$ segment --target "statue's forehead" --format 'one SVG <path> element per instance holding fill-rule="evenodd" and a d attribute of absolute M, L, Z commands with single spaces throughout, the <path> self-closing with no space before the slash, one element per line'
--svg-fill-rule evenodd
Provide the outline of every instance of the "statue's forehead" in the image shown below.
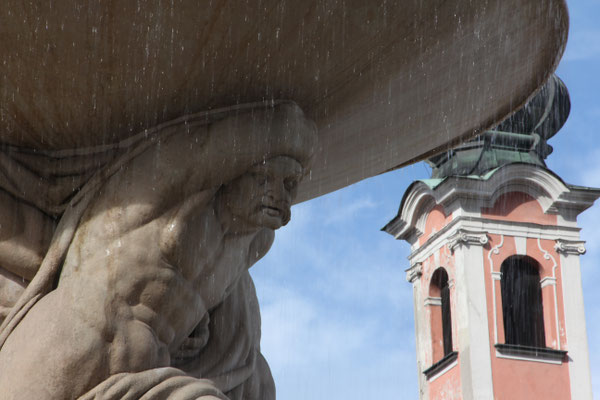
<path fill-rule="evenodd" d="M 302 175 L 304 170 L 300 162 L 292 157 L 284 156 L 279 156 L 264 161 L 251 167 L 250 171 L 257 173 L 266 173 L 270 175 L 286 177 L 289 176 L 298 176 Z"/>

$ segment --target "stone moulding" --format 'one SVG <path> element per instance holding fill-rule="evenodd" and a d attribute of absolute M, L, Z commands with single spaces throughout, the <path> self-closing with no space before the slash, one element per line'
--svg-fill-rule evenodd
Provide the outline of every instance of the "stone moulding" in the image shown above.
<path fill-rule="evenodd" d="M 442 301 L 441 297 L 434 297 L 428 296 L 430 297 L 425 298 L 424 302 L 424 306 L 440 306 L 442 305 Z"/>
<path fill-rule="evenodd" d="M 579 187 L 566 184 L 562 179 L 548 169 L 524 164 L 515 163 L 500 167 L 484 178 L 460 177 L 450 177 L 439 180 L 416 181 L 405 192 L 397 216 L 381 229 L 398 239 L 408 240 L 412 244 L 424 231 L 427 211 L 439 204 L 450 213 L 454 204 L 460 204 L 464 208 L 472 206 L 478 209 L 482 207 L 491 208 L 499 197 L 506 193 L 517 191 L 526 193 L 539 200 L 544 212 L 551 214 L 558 214 L 565 217 L 562 229 L 573 229 L 574 225 L 566 222 L 591 206 L 600 193 L 600 189 Z M 494 221 L 495 224 L 507 224 L 502 221 Z M 532 229 L 539 229 L 532 225 Z"/>
<path fill-rule="evenodd" d="M 583 241 L 571 241 L 559 239 L 557 239 L 554 248 L 557 252 L 567 254 L 578 255 L 582 255 L 586 253 L 586 250 L 584 244 L 586 243 Z"/>
<path fill-rule="evenodd" d="M 504 344 L 498 343 L 494 345 L 498 353 L 506 358 L 520 358 L 532 361 L 542 361 L 547 360 L 556 363 L 563 363 L 568 353 L 566 350 L 560 350 L 549 348 L 543 348 L 509 344 Z"/>
<path fill-rule="evenodd" d="M 478 245 L 482 246 L 488 243 L 489 240 L 487 234 L 484 232 L 475 232 L 469 231 L 462 229 L 458 229 L 455 233 L 448 238 L 448 243 L 447 245 L 452 253 L 458 246 L 463 245 Z"/>
<path fill-rule="evenodd" d="M 407 269 L 406 270 L 406 279 L 409 283 L 413 283 L 414 282 L 422 276 L 422 263 L 418 262 L 420 263 L 416 263 Z"/>
<path fill-rule="evenodd" d="M 428 368 L 423 371 L 423 373 L 427 378 L 429 380 L 436 375 L 441 372 L 446 368 L 450 366 L 453 362 L 457 360 L 458 356 L 458 351 L 452 351 L 446 355 L 440 360 L 435 363 Z"/>

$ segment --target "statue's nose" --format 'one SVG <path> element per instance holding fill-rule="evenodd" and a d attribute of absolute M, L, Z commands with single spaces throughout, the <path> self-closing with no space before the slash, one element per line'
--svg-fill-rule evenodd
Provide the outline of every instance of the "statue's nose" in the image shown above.
<path fill-rule="evenodd" d="M 275 180 L 270 181 L 267 189 L 267 196 L 273 201 L 278 202 L 276 203 L 282 202 L 286 202 L 286 203 L 290 201 L 290 195 L 286 189 L 283 181 Z"/>

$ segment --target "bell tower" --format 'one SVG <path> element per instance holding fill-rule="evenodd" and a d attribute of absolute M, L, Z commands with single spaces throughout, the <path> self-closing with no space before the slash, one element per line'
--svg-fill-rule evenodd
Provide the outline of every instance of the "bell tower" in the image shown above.
<path fill-rule="evenodd" d="M 509 400 L 532 399 L 592 399 L 592 394 L 579 258 L 586 251 L 577 224 L 577 216 L 592 205 L 600 195 L 600 189 L 582 187 L 568 184 L 546 167 L 544 160 L 553 149 L 545 142 L 560 129 L 568 116 L 570 105 L 567 89 L 554 75 L 540 92 L 521 109 L 494 129 L 446 153 L 429 159 L 432 170 L 432 178 L 413 182 L 405 193 L 397 216 L 384 227 L 384 231 L 411 244 L 407 280 L 413 285 L 418 372 L 421 399 L 488 399 Z"/>

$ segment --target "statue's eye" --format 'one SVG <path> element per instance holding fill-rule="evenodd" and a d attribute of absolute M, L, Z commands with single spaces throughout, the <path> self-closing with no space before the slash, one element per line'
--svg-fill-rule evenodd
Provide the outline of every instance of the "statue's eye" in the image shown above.
<path fill-rule="evenodd" d="M 284 180 L 284 185 L 286 190 L 290 191 L 295 189 L 297 185 L 297 180 L 295 179 L 289 178 Z"/>
<path fill-rule="evenodd" d="M 267 182 L 267 176 L 265 175 L 266 174 L 258 173 L 253 174 L 256 183 L 261 186 L 266 184 Z"/>

